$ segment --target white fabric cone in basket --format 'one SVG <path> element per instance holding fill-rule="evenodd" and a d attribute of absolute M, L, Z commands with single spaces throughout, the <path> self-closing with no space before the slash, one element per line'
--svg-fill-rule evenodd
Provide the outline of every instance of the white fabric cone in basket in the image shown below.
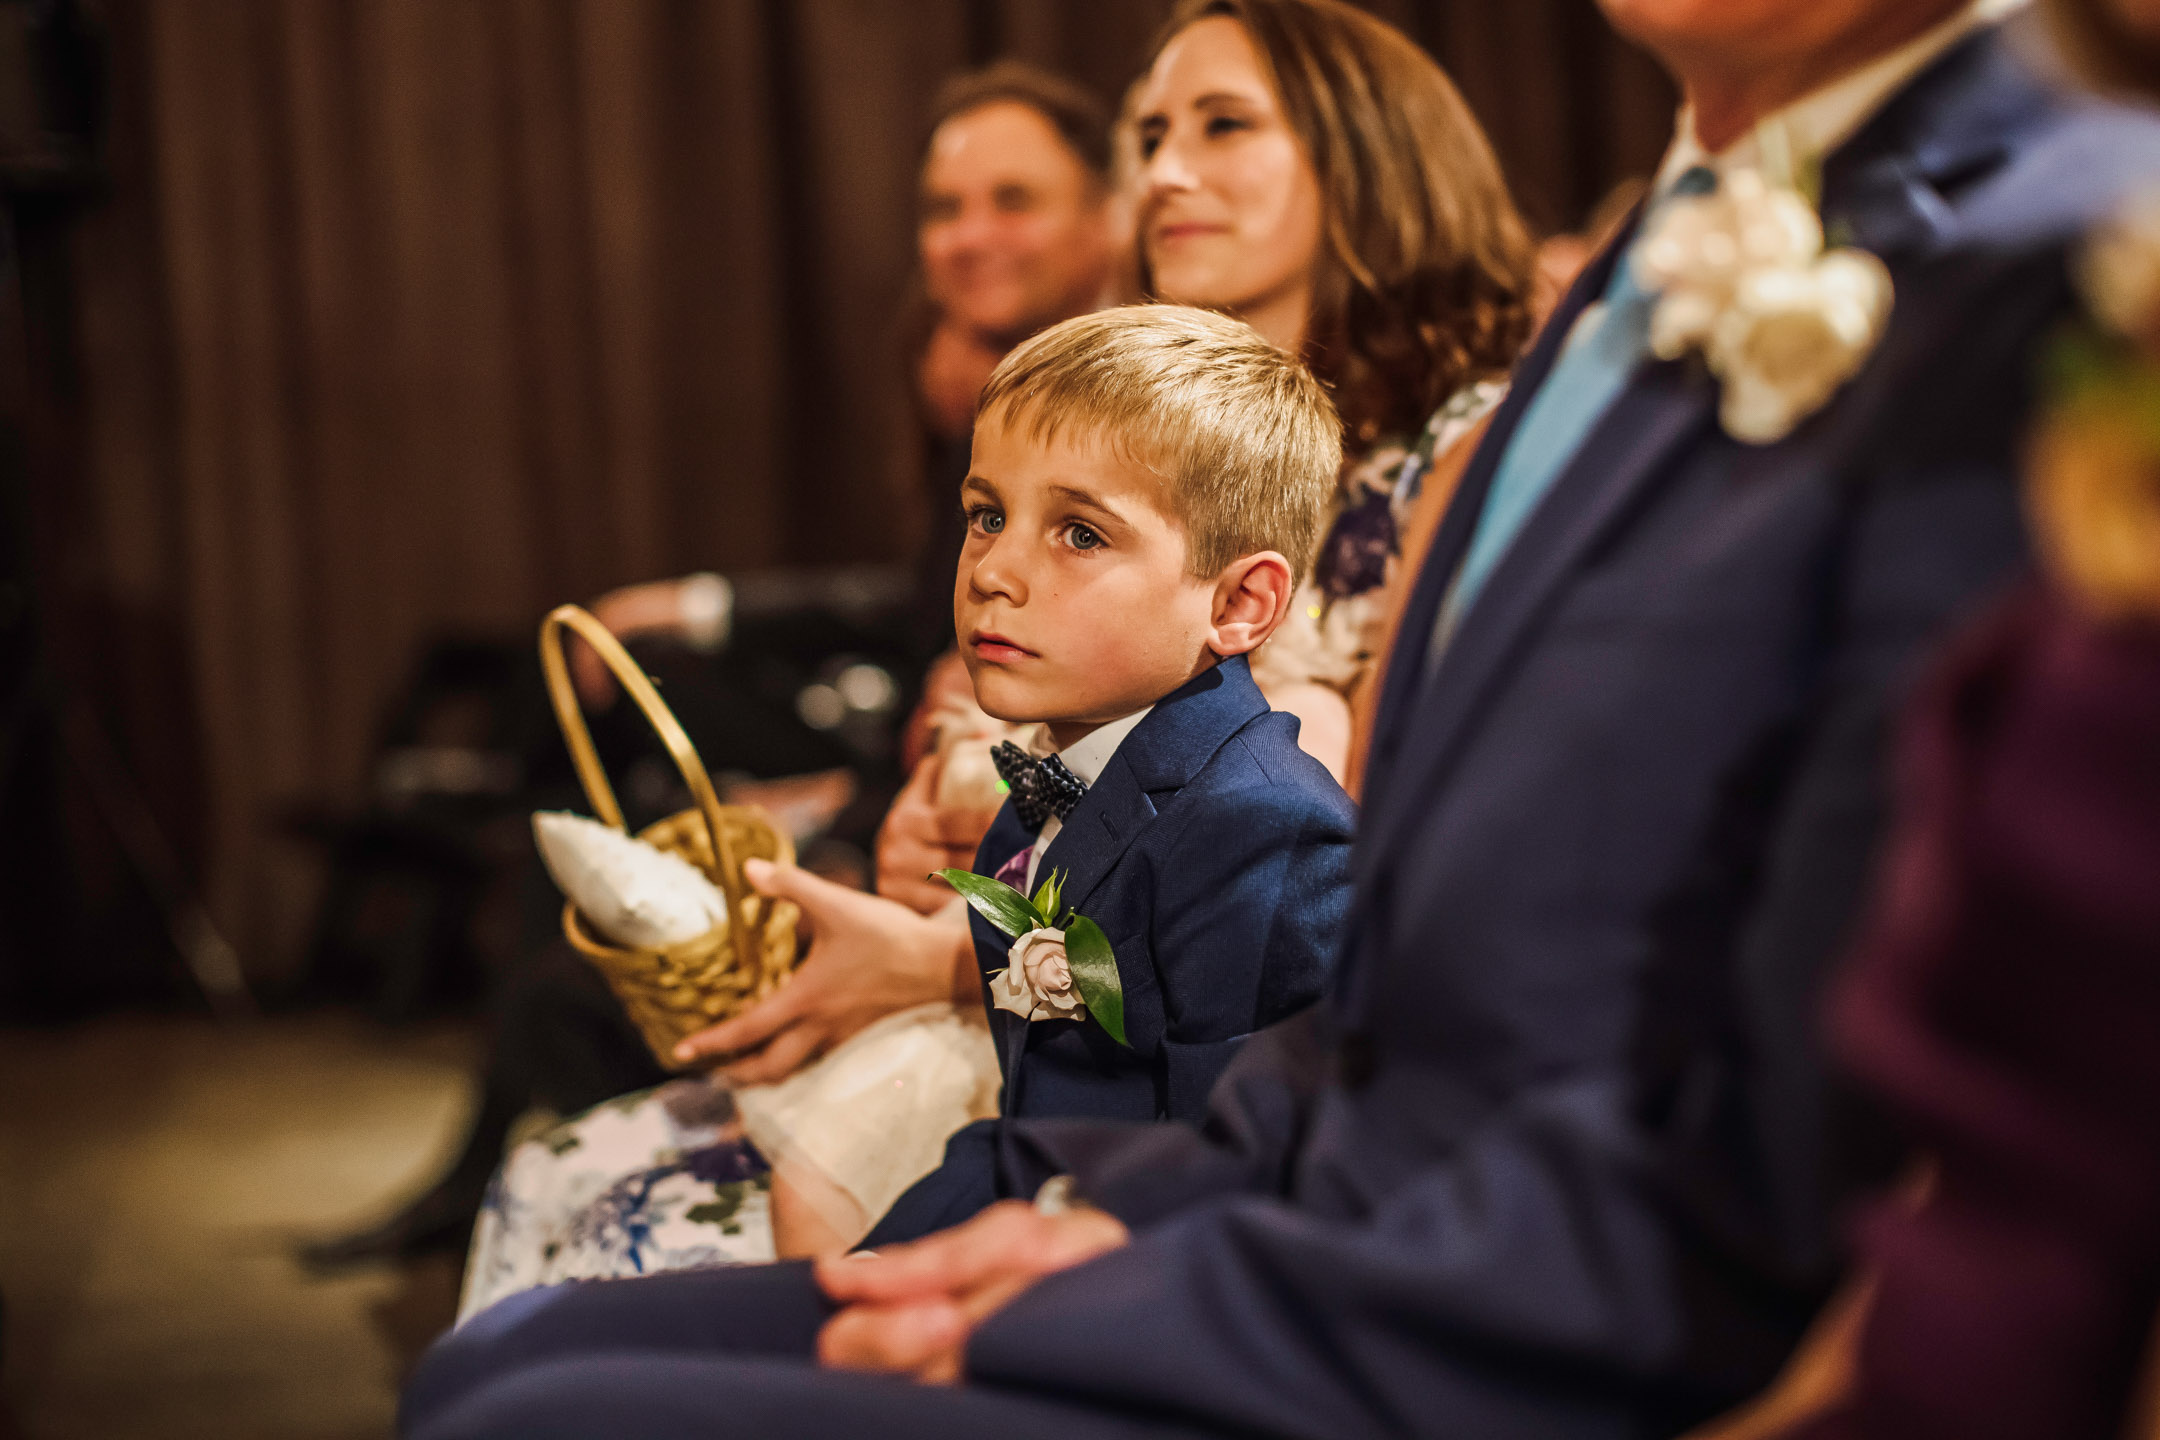
<path fill-rule="evenodd" d="M 533 814 L 534 835 L 547 870 L 562 891 L 600 934 L 617 945 L 657 951 L 694 940 L 727 923 L 726 901 L 720 889 L 693 865 L 601 822 L 567 812 L 544 811 Z"/>

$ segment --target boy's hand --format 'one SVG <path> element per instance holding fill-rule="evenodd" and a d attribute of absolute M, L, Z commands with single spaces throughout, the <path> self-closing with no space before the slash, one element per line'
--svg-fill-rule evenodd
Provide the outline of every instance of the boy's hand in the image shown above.
<path fill-rule="evenodd" d="M 797 868 L 752 859 L 744 865 L 746 877 L 760 893 L 792 900 L 800 907 L 812 938 L 810 951 L 788 984 L 741 1015 L 688 1037 L 676 1047 L 675 1058 L 682 1063 L 733 1055 L 720 1072 L 738 1085 L 768 1083 L 784 1078 L 878 1018 L 912 1006 L 956 997 L 964 980 L 966 999 L 975 997 L 980 982 L 963 907 L 927 918 L 894 901 L 826 881 Z"/>
<path fill-rule="evenodd" d="M 996 1204 L 958 1227 L 871 1255 L 844 1256 L 819 1262 L 815 1275 L 828 1297 L 846 1307 L 823 1326 L 818 1343 L 819 1360 L 827 1367 L 909 1374 L 926 1383 L 954 1383 L 961 1375 L 967 1339 L 981 1322 L 1040 1279 L 1124 1245 L 1130 1237 L 1125 1225 L 1105 1212 L 1084 1206 L 1049 1215 L 1022 1201 Z"/>
<path fill-rule="evenodd" d="M 971 869 L 975 852 L 995 813 L 958 813 L 940 809 L 934 798 L 942 760 L 934 751 L 920 761 L 890 809 L 877 837 L 877 891 L 926 915 L 942 909 L 954 899 L 953 888 L 929 877 L 942 868 Z"/>

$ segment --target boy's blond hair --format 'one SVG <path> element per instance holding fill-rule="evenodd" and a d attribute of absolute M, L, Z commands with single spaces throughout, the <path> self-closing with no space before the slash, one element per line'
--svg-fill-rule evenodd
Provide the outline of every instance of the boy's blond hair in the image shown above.
<path fill-rule="evenodd" d="M 999 418 L 1044 443 L 1063 431 L 1100 439 L 1166 480 L 1170 511 L 1187 532 L 1190 572 L 1206 579 L 1242 556 L 1272 549 L 1288 558 L 1299 581 L 1315 557 L 1342 461 L 1340 422 L 1327 393 L 1309 371 L 1240 321 L 1192 307 L 1137 305 L 1104 310 L 1050 327 L 1009 353 L 982 389 L 977 415 Z"/>

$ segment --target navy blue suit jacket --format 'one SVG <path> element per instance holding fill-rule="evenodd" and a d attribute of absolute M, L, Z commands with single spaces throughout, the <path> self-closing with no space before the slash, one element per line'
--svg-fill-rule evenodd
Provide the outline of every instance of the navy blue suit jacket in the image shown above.
<path fill-rule="evenodd" d="M 2153 121 L 2049 92 L 1987 31 L 1949 51 L 1825 163 L 1827 228 L 1885 259 L 1898 289 L 1887 337 L 1856 381 L 1782 443 L 1751 448 L 1719 431 L 1716 386 L 1697 361 L 1642 364 L 1520 533 L 1428 678 L 1420 661 L 1449 577 L 1465 551 L 1497 462 L 1573 320 L 1604 288 L 1619 246 L 1581 279 L 1527 360 L 1442 525 L 1407 611 L 1375 735 L 1346 953 L 1325 1005 L 1249 1045 L 1217 1088 L 1205 1126 L 1131 1130 L 1051 1121 L 1009 1126 L 1000 1160 L 1012 1191 L 1061 1169 L 1137 1230 L 1129 1248 L 1043 1282 L 983 1326 L 968 1351 L 973 1378 L 1273 1436 L 1631 1436 L 1674 1432 L 1764 1383 L 1835 1271 L 1845 1128 L 1813 1033 L 1819 976 L 1852 927 L 1880 826 L 1883 719 L 1924 646 L 2024 564 L 2017 453 L 2038 346 L 2069 305 L 2064 250 L 2132 172 L 2160 168 Z"/>
<path fill-rule="evenodd" d="M 1199 1121 L 1212 1085 L 1249 1035 L 1315 1003 L 1338 949 L 1350 895 L 1350 851 L 1356 808 L 1324 767 L 1297 746 L 1298 720 L 1269 709 L 1242 656 L 1223 661 L 1163 699 L 1125 739 L 1045 851 L 1036 879 L 1063 874 L 1065 904 L 1100 924 L 1113 947 L 1123 988 L 1126 1045 L 1117 1043 L 1091 1018 L 1029 1021 L 989 1005 L 987 975 L 1006 966 L 1010 939 L 970 911 L 989 1019 L 1005 1080 L 1002 1116 Z M 882 1246 L 957 1222 L 999 1196 L 992 1159 L 998 1121 L 967 1128 L 949 1144 L 945 1164 L 897 1202 L 864 1243 Z M 976 872 L 991 875 L 1036 840 L 1006 804 L 977 852 Z"/>

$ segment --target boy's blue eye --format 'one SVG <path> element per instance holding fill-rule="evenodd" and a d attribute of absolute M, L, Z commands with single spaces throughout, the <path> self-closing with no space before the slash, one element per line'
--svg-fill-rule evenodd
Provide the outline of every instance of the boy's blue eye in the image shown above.
<path fill-rule="evenodd" d="M 1069 540 L 1075 549 L 1085 551 L 1100 547 L 1103 543 L 1101 537 L 1087 526 L 1075 523 L 1069 529 Z"/>
<path fill-rule="evenodd" d="M 1000 534 L 1004 526 L 1004 517 L 1000 511 L 988 506 L 973 506 L 966 509 L 963 517 L 969 529 L 978 529 L 987 534 Z"/>

